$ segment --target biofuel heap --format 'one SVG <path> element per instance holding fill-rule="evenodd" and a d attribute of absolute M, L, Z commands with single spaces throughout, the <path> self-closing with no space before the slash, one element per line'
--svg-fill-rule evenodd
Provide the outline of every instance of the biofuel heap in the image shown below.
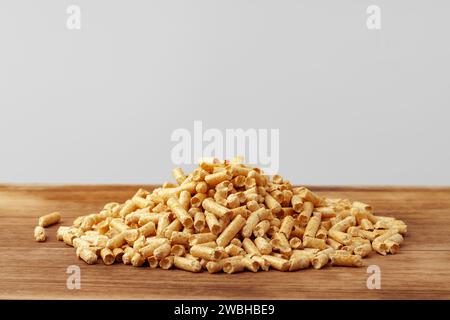
<path fill-rule="evenodd" d="M 375 253 L 383 255 L 397 253 L 407 231 L 407 226 L 403 221 L 390 217 L 375 215 L 371 206 L 362 202 L 338 198 L 326 198 L 304 187 L 296 187 L 279 175 L 267 176 L 260 169 L 246 165 L 238 158 L 231 161 L 212 160 L 200 162 L 198 168 L 186 175 L 181 168 L 174 168 L 173 173 L 175 183 L 167 182 L 152 191 L 140 189 L 128 200 L 122 203 L 112 202 L 105 205 L 100 212 L 77 217 L 71 226 L 61 226 L 57 233 L 57 239 L 76 249 L 76 255 L 88 264 L 95 264 L 100 258 L 106 266 L 117 262 L 138 267 L 147 266 L 151 268 L 178 269 L 193 272 L 207 271 L 211 273 L 223 272 L 232 273 L 247 271 L 256 272 L 262 270 L 295 271 L 312 267 L 318 270 L 328 265 L 351 267 L 363 266 L 363 259 Z M 60 221 L 59 213 L 41 217 L 42 226 L 47 226 Z M 36 241 L 46 241 L 41 229 L 35 229 Z"/>

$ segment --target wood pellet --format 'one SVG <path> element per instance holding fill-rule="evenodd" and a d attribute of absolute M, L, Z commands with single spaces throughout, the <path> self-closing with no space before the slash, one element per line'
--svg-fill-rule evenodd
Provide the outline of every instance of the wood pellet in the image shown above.
<path fill-rule="evenodd" d="M 403 221 L 390 217 L 374 215 L 372 206 L 363 202 L 344 199 L 326 198 L 304 187 L 296 187 L 279 175 L 267 176 L 258 168 L 253 168 L 242 163 L 239 157 L 231 161 L 202 161 L 194 171 L 187 174 L 180 168 L 175 168 L 172 173 L 176 182 L 167 182 L 152 191 L 140 189 L 123 203 L 109 202 L 97 213 L 78 217 L 71 226 L 60 226 L 57 232 L 57 239 L 76 249 L 76 255 L 88 264 L 94 264 L 101 260 L 105 265 L 121 263 L 133 266 L 168 269 L 179 269 L 192 272 L 229 273 L 267 271 L 271 269 L 282 271 L 297 271 L 309 268 L 320 269 L 327 266 L 360 267 L 364 265 L 363 259 L 375 253 L 382 255 L 397 254 L 407 232 L 407 226 Z M 46 241 L 45 227 L 57 223 L 62 219 L 58 212 L 41 217 L 34 231 L 35 241 Z"/>

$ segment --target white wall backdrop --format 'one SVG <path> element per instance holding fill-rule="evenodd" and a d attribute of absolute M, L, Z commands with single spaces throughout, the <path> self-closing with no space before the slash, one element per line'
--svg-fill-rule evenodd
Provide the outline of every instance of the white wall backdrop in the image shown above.
<path fill-rule="evenodd" d="M 204 127 L 217 129 L 244 128 L 280 129 L 280 172 L 293 182 L 318 185 L 385 184 L 408 185 L 450 185 L 450 41 L 450 2 L 443 0 L 354 1 L 242 0 L 149 0 L 145 1 L 79 0 L 2 0 L 0 4 L 0 183 L 157 183 L 167 180 L 174 165 L 171 160 L 171 133 L 178 128 L 193 130 L 194 120 L 201 120 Z M 81 30 L 69 30 L 66 25 L 68 5 L 77 5 L 81 10 Z M 371 4 L 381 8 L 381 30 L 368 30 L 366 9 Z"/>

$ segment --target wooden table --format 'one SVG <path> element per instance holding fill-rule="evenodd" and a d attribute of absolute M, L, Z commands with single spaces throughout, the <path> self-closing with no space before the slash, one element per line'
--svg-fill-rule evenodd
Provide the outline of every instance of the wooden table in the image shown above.
<path fill-rule="evenodd" d="M 74 249 L 55 239 L 56 225 L 48 229 L 49 239 L 44 244 L 33 241 L 33 230 L 39 215 L 58 210 L 63 214 L 64 223 L 70 224 L 75 216 L 97 212 L 107 201 L 123 201 L 133 194 L 138 186 L 24 186 L 0 185 L 0 299 L 7 299 L 242 299 L 450 299 L 450 188 L 326 187 L 311 188 L 327 196 L 355 199 L 372 204 L 377 214 L 391 215 L 403 220 L 408 224 L 408 234 L 399 254 L 382 257 L 376 254 L 364 260 L 365 268 L 330 267 L 320 270 L 311 269 L 290 273 L 284 273 L 275 271 L 229 275 L 225 274 L 194 274 L 178 270 L 153 270 L 147 267 L 137 268 L 120 264 L 106 266 L 101 263 L 90 266 L 76 258 Z M 67 269 L 71 264 L 81 267 L 81 290 L 70 290 L 66 288 Z M 371 264 L 381 268 L 381 289 L 367 289 L 366 282 L 368 277 L 367 268 Z"/>

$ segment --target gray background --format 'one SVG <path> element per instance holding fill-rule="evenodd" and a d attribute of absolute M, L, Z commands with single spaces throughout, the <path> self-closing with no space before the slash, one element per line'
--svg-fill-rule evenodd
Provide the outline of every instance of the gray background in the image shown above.
<path fill-rule="evenodd" d="M 202 120 L 206 128 L 280 128 L 280 172 L 296 183 L 317 184 L 349 184 L 450 185 L 449 111 L 450 103 L 449 77 L 450 73 L 450 1 L 375 1 L 223 0 L 96 1 L 2 0 L 0 6 L 0 182 L 33 183 L 157 183 L 168 179 L 172 168 L 170 135 L 175 128 L 193 128 L 193 120 Z M 366 7 L 371 4 L 380 5 L 382 12 L 382 30 L 373 32 L 366 28 Z M 79 32 L 66 29 L 68 4 L 80 5 L 82 12 L 82 27 Z"/>

